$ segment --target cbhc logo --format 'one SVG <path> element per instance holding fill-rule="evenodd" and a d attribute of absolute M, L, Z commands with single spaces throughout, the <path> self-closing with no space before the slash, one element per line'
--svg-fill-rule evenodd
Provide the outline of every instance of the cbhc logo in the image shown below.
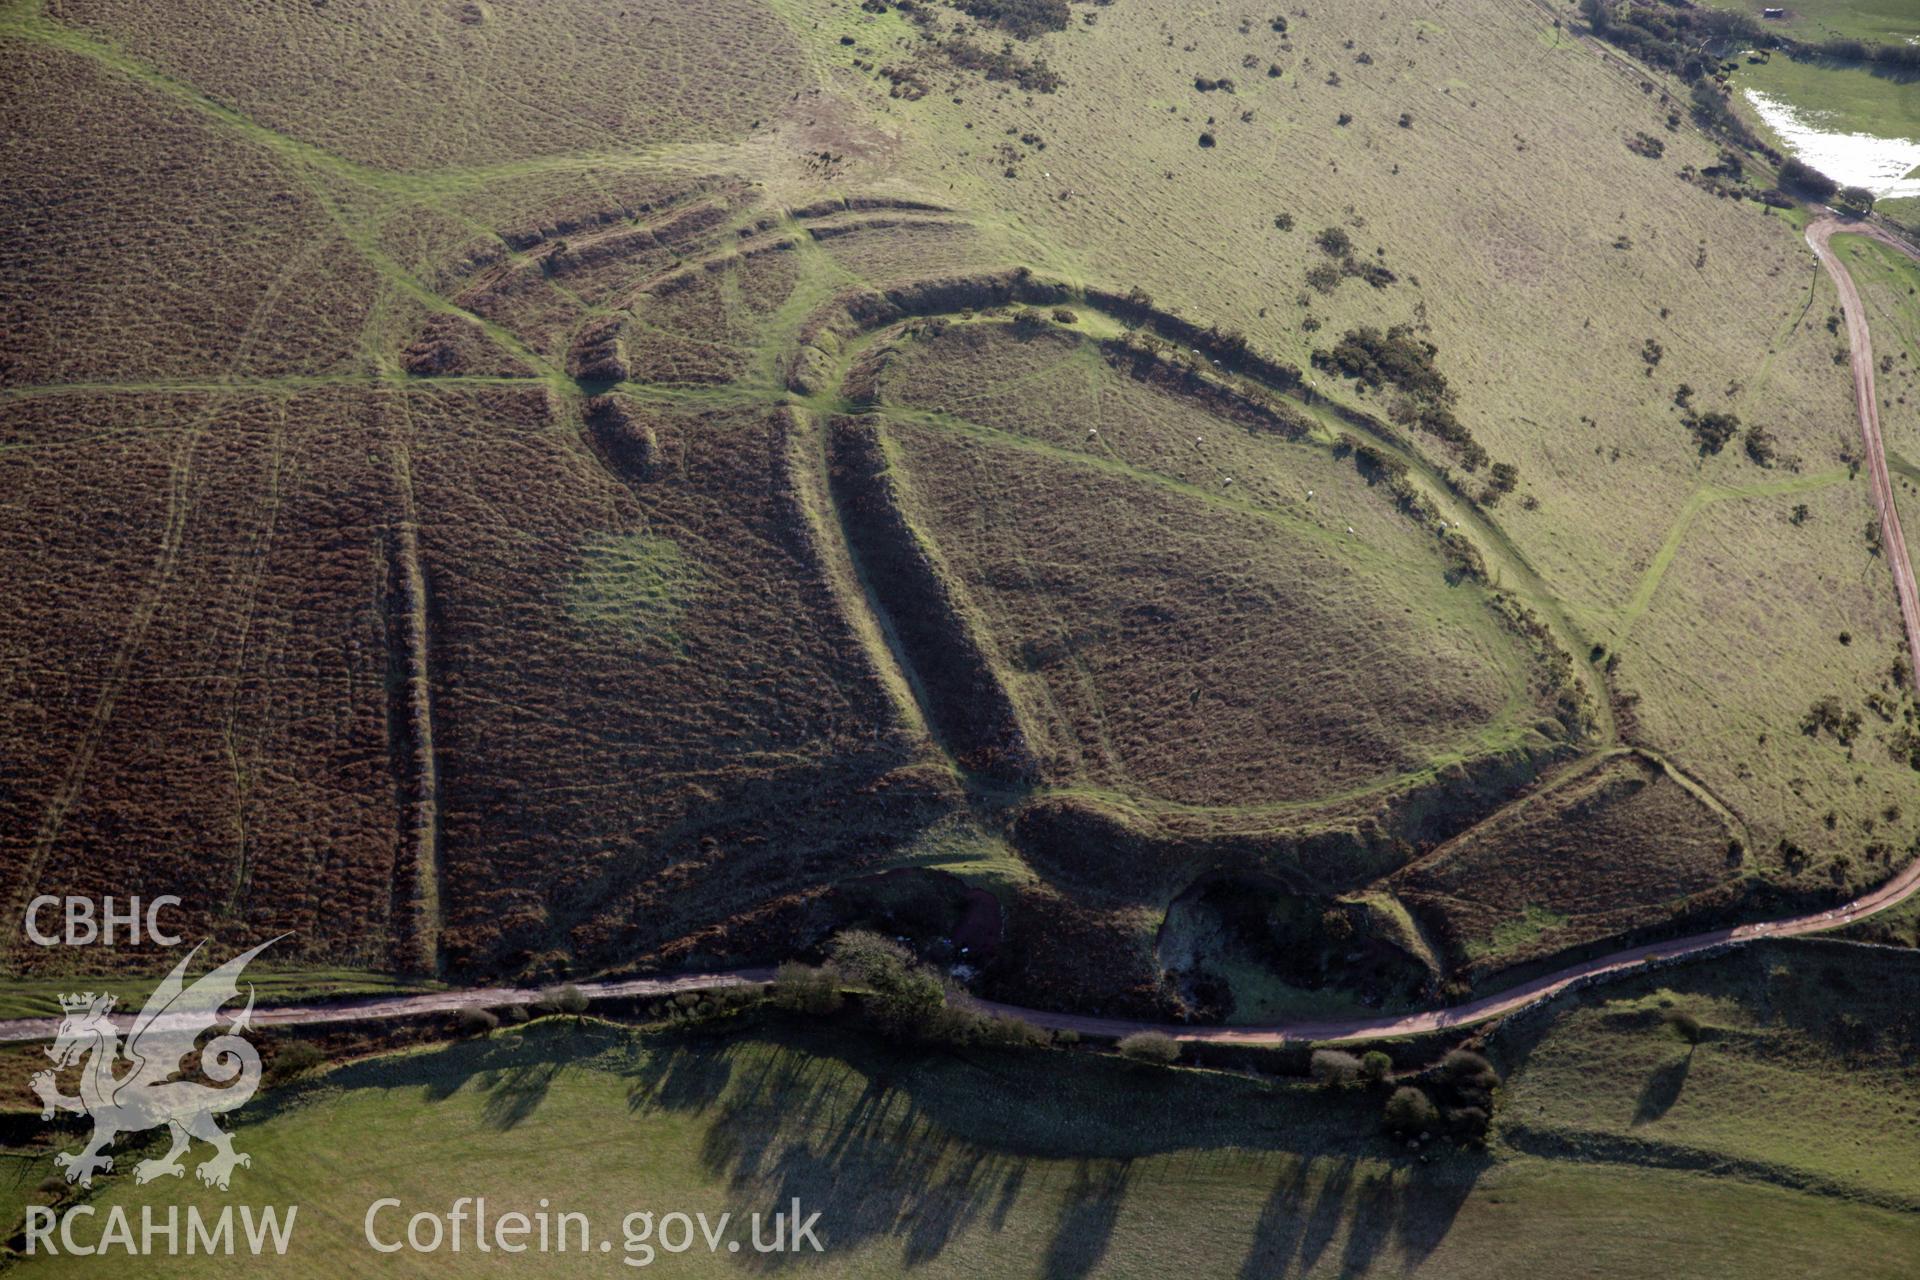
<path fill-rule="evenodd" d="M 143 920 L 147 939 L 160 946 L 170 947 L 181 943 L 180 935 L 164 933 L 158 921 L 162 907 L 180 905 L 182 899 L 173 895 L 163 895 L 153 899 L 142 914 L 139 896 L 129 899 L 124 909 L 116 909 L 116 898 L 108 896 L 101 900 L 97 912 L 95 901 L 89 898 L 42 895 L 30 901 L 26 915 L 26 933 L 33 942 L 42 947 L 91 945 L 97 941 L 109 946 L 116 945 L 116 927 L 125 926 L 128 944 L 140 945 Z M 42 909 L 58 908 L 65 927 L 60 934 L 48 934 L 42 930 L 39 921 Z"/>

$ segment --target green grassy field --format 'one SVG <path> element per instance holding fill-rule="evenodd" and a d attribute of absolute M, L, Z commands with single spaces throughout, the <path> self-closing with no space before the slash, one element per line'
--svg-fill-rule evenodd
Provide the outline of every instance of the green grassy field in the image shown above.
<path fill-rule="evenodd" d="M 1916 970 L 1907 955 L 1824 945 L 1817 951 L 1757 947 L 1715 964 L 1690 967 L 1676 975 L 1627 983 L 1558 1014 L 1540 1031 L 1518 1025 L 1495 1036 L 1495 1044 L 1520 1062 L 1509 1078 L 1507 1140 L 1522 1149 L 1586 1151 L 1600 1158 L 1702 1165 L 1718 1160 L 1749 1169 L 1748 1177 L 1823 1188 L 1832 1194 L 1915 1208 L 1910 1168 L 1920 1141 L 1920 1118 L 1907 1085 L 1915 1026 L 1909 1008 Z M 1673 1009 L 1694 1017 L 1702 1029 L 1697 1045 L 1688 1043 L 1662 1020 Z"/>
<path fill-rule="evenodd" d="M 1920 17 L 1902 0 L 1803 0 L 1786 8 L 1786 17 L 1778 22 L 1779 29 L 1802 40 L 1817 41 L 1835 37 L 1855 38 L 1873 42 L 1894 43 L 1920 35 Z M 1739 0 L 1710 0 L 1711 6 L 1758 17 L 1763 6 Z"/>
<path fill-rule="evenodd" d="M 548 1022 L 490 1039 L 365 1060 L 276 1095 L 236 1129 L 254 1164 L 236 1173 L 238 1200 L 301 1205 L 292 1254 L 239 1270 L 294 1276 L 355 1273 L 372 1264 L 360 1224 L 377 1197 L 443 1213 L 456 1196 L 485 1195 L 493 1211 L 581 1211 L 620 1257 L 622 1217 L 636 1211 L 748 1215 L 799 1200 L 821 1216 L 822 1265 L 844 1275 L 1151 1276 L 1177 1265 L 1196 1274 L 1481 1276 L 1564 1266 L 1576 1249 L 1582 1276 L 1902 1275 L 1917 1238 L 1907 1171 L 1913 1134 L 1894 1041 L 1838 1052 L 1828 1022 L 1844 1012 L 1897 1028 L 1914 978 L 1907 965 L 1890 974 L 1828 951 L 1780 948 L 1686 969 L 1651 988 L 1579 1000 L 1496 1035 L 1493 1052 L 1510 1074 L 1498 1141 L 1484 1154 L 1438 1148 L 1421 1160 L 1376 1137 L 1379 1092 L 1325 1093 L 1301 1083 L 1198 1070 L 1147 1067 L 1066 1051 L 903 1053 L 856 1034 L 763 1026 L 733 1034 L 642 1033 Z M 94 1205 L 227 1204 L 189 1181 L 136 1187 L 122 1174 L 95 1191 Z M 511 1260 L 468 1253 L 402 1257 L 410 1274 L 493 1274 Z M 12 1153 L 4 1195 L 19 1208 L 49 1167 L 45 1153 Z M 1696 1013 L 1707 1030 L 1692 1054 L 1658 1020 L 1663 1001 Z M 700 1249 L 657 1261 L 699 1274 L 734 1274 L 741 1260 Z M 603 1273 L 613 1258 L 578 1252 L 541 1258 L 545 1274 Z M 147 1275 L 224 1273 L 220 1260 L 152 1261 Z M 25 1275 L 88 1274 L 89 1261 L 45 1257 L 24 1263 Z M 1601 1139 L 1644 1141 L 1661 1154 L 1643 1168 Z"/>
<path fill-rule="evenodd" d="M 1814 112 L 1824 128 L 1845 133 L 1854 132 L 1909 139 L 1920 137 L 1920 89 L 1865 70 L 1796 60 L 1776 54 L 1763 63 L 1741 62 L 1733 80 L 1739 88 L 1749 87 Z"/>
<path fill-rule="evenodd" d="M 1920 85 L 1860 68 L 1810 60 L 1798 61 L 1776 54 L 1761 63 L 1743 58 L 1732 79 L 1746 115 L 1754 119 L 1762 134 L 1845 184 L 1862 184 L 1883 195 L 1880 211 L 1909 224 L 1920 211 L 1920 196 L 1886 192 L 1886 186 L 1920 169 Z M 1783 104 L 1792 110 L 1799 125 L 1843 138 L 1803 141 L 1787 136 L 1747 93 L 1763 94 L 1763 101 Z"/>

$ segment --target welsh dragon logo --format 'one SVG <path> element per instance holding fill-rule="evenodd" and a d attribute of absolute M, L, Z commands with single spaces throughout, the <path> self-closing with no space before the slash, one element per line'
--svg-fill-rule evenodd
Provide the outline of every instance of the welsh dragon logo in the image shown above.
<path fill-rule="evenodd" d="M 157 987 L 128 1028 L 124 1047 L 111 1014 L 117 999 L 112 994 L 61 996 L 64 1017 L 48 1053 L 56 1067 L 34 1074 L 30 1086 L 43 1103 L 42 1120 L 51 1120 L 58 1109 L 92 1117 L 93 1137 L 79 1154 L 63 1152 L 54 1157 L 69 1182 L 89 1187 L 95 1171 L 111 1171 L 114 1157 L 102 1153 L 119 1135 L 168 1126 L 172 1147 L 161 1158 L 141 1160 L 134 1169 L 136 1183 L 185 1174 L 180 1160 L 195 1138 L 214 1146 L 216 1153 L 195 1168 L 200 1181 L 225 1191 L 234 1168 L 250 1164 L 250 1157 L 234 1149 L 231 1136 L 216 1125 L 214 1117 L 242 1106 L 258 1090 L 262 1064 L 256 1049 L 242 1036 L 253 1010 L 253 991 L 249 984 L 246 1006 L 230 1018 L 230 1026 L 199 1049 L 200 1073 L 222 1088 L 175 1077 L 202 1034 L 214 1028 L 224 1005 L 238 998 L 239 974 L 275 938 L 231 959 L 188 985 L 183 975 L 201 947 L 197 945 Z M 83 1061 L 76 1098 L 60 1094 L 55 1074 Z"/>

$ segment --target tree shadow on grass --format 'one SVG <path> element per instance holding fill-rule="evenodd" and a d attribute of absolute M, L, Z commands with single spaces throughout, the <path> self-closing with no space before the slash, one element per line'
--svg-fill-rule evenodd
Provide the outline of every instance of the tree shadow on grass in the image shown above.
<path fill-rule="evenodd" d="M 989 1243 L 1002 1230 L 1038 1256 L 1047 1280 L 1079 1280 L 1109 1259 L 1115 1228 L 1146 1172 L 1145 1157 L 1206 1153 L 1279 1171 L 1241 1274 L 1248 1279 L 1325 1268 L 1338 1248 L 1350 1259 L 1423 1258 L 1444 1235 L 1480 1167 L 1455 1153 L 1429 1169 L 1383 1151 L 1376 1161 L 1348 1149 L 1377 1123 L 1378 1098 L 1304 1091 L 1237 1076 L 1147 1068 L 1108 1057 L 1046 1050 L 957 1050 L 896 1046 L 842 1026 L 816 1027 L 773 1019 L 715 1032 L 640 1033 L 593 1023 L 540 1023 L 519 1032 L 341 1067 L 305 1089 L 275 1091 L 255 1115 L 347 1089 L 399 1089 L 436 1103 L 470 1088 L 485 1125 L 536 1134 L 545 1102 L 578 1067 L 622 1079 L 629 1118 L 668 1113 L 701 1117 L 698 1162 L 738 1216 L 783 1212 L 798 1198 L 832 1253 L 890 1241 L 909 1268 L 936 1259 L 965 1236 Z M 762 1272 L 818 1258 L 810 1252 L 741 1256 L 739 1262 Z"/>
<path fill-rule="evenodd" d="M 553 1076 L 566 1066 L 601 1055 L 614 1045 L 629 1042 L 629 1032 L 597 1024 L 557 1021 L 518 1031 L 447 1044 L 424 1051 L 385 1055 L 349 1062 L 327 1072 L 261 1091 L 235 1117 L 255 1124 L 339 1092 L 360 1089 L 418 1089 L 427 1103 L 443 1103 L 471 1085 L 486 1088 L 526 1088 L 528 1069 L 551 1065 Z"/>
<path fill-rule="evenodd" d="M 1378 1159 L 1326 1146 L 1328 1132 L 1372 1133 L 1379 1099 L 1295 1091 L 1245 1079 L 1144 1068 L 1109 1058 L 1038 1051 L 958 1051 L 893 1045 L 842 1029 L 781 1026 L 726 1039 L 662 1042 L 630 1067 L 629 1106 L 638 1114 L 653 1109 L 700 1113 L 707 1121 L 699 1157 L 707 1174 L 727 1188 L 736 1213 L 765 1212 L 794 1200 L 821 1216 L 822 1238 L 835 1253 L 890 1239 L 908 1267 L 934 1260 L 962 1236 L 1031 1227 L 1034 1187 L 1051 1187 L 1040 1271 L 1049 1280 L 1078 1280 L 1104 1263 L 1129 1194 L 1139 1189 L 1142 1157 L 1208 1151 L 1281 1164 L 1240 1275 L 1246 1280 L 1325 1269 L 1337 1253 L 1349 1268 L 1393 1256 L 1414 1267 L 1440 1244 L 1489 1159 L 1452 1151 L 1426 1166 L 1382 1150 Z M 741 1260 L 760 1271 L 788 1266 L 797 1255 L 761 1255 Z"/>
<path fill-rule="evenodd" d="M 1302 1212 L 1309 1190 L 1311 1161 L 1299 1160 L 1291 1163 L 1269 1194 L 1254 1228 L 1254 1242 L 1242 1264 L 1239 1274 L 1240 1280 L 1266 1280 L 1282 1274 L 1293 1259 L 1305 1234 L 1309 1215 Z"/>
<path fill-rule="evenodd" d="M 503 1132 L 514 1128 L 531 1116 L 545 1100 L 562 1067 L 561 1063 L 550 1060 L 520 1064 L 504 1070 L 486 1072 L 479 1079 L 480 1088 L 485 1092 L 481 1108 L 482 1121 L 489 1127 Z"/>
<path fill-rule="evenodd" d="M 712 1117 L 699 1156 L 708 1173 L 724 1182 L 745 1213 L 800 1201 L 806 1213 L 819 1212 L 825 1238 L 836 1252 L 886 1237 L 898 1240 L 908 1266 L 930 1261 L 975 1223 L 1005 1216 L 1024 1176 L 1025 1159 L 954 1138 L 923 1113 L 906 1091 L 884 1077 L 866 1075 L 842 1059 L 781 1048 L 731 1072 L 731 1088 L 701 1108 Z M 768 1270 L 799 1259 L 799 1255 L 757 1255 L 750 1264 Z"/>
<path fill-rule="evenodd" d="M 651 1109 L 699 1113 L 718 1100 L 732 1082 L 733 1064 L 730 1055 L 691 1045 L 675 1045 L 647 1055 L 629 1071 L 627 1103 L 630 1114 Z"/>
<path fill-rule="evenodd" d="M 1253 1243 L 1239 1270 L 1240 1280 L 1265 1280 L 1310 1274 L 1321 1268 L 1328 1252 L 1339 1242 L 1341 1274 L 1368 1274 L 1384 1256 L 1396 1258 L 1400 1270 L 1412 1271 L 1442 1243 L 1462 1207 L 1492 1160 L 1483 1153 L 1447 1152 L 1432 1164 L 1377 1161 L 1364 1165 L 1354 1156 L 1299 1159 L 1284 1170 L 1274 1185 L 1256 1223 Z"/>
<path fill-rule="evenodd" d="M 1044 1262 L 1043 1274 L 1046 1280 L 1078 1280 L 1091 1272 L 1105 1255 L 1125 1195 L 1131 1171 L 1130 1161 L 1081 1161 L 1076 1168 L 1066 1205 L 1057 1224 Z"/>
<path fill-rule="evenodd" d="M 1684 1056 L 1657 1069 L 1650 1075 L 1639 1096 L 1632 1122 L 1635 1127 L 1660 1119 L 1677 1103 L 1687 1081 L 1694 1052 L 1690 1049 Z"/>

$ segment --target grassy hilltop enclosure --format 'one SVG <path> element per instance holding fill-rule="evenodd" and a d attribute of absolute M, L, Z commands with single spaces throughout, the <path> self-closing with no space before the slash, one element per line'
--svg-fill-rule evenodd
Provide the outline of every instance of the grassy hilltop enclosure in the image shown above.
<path fill-rule="evenodd" d="M 7 345 L 0 357 L 0 543 L 17 607 L 0 625 L 0 865 L 16 907 L 36 893 L 180 892 L 191 931 L 235 944 L 288 931 L 277 964 L 472 980 L 783 960 L 861 922 L 941 945 L 970 891 L 995 899 L 975 963 L 981 989 L 1009 998 L 1172 1017 L 1430 998 L 1621 940 L 1835 902 L 1888 878 L 1915 856 L 1914 708 L 1891 577 L 1876 548 L 1835 298 L 1759 161 L 1731 162 L 1674 75 L 1631 67 L 1565 11 L 1507 0 L 1275 11 L 1237 5 L 732 0 L 720 8 L 648 3 L 228 6 L 15 0 L 3 6 Z M 1888 436 L 1904 499 L 1916 483 L 1904 267 L 1842 241 L 1886 329 Z M 1219 881 L 1275 892 L 1337 932 L 1248 950 Z M 66 961 L 9 937 L 8 967 L 46 977 Z M 1379 981 L 1344 973 L 1346 928 Z"/>
<path fill-rule="evenodd" d="M 1514 746 L 1545 712 L 1529 694 L 1522 638 L 1507 633 L 1478 583 L 1449 583 L 1440 543 L 1331 442 L 1306 440 L 1306 422 L 1254 432 L 1114 369 L 1090 341 L 1055 330 L 1024 339 L 1009 325 L 955 325 L 900 350 L 880 375 L 877 413 L 915 523 L 950 570 L 1006 674 L 1041 776 L 1053 783 L 1189 807 L 1306 808 L 1378 790 L 1439 762 Z M 1392 685 L 1368 677 L 1385 668 L 1400 673 Z"/>

